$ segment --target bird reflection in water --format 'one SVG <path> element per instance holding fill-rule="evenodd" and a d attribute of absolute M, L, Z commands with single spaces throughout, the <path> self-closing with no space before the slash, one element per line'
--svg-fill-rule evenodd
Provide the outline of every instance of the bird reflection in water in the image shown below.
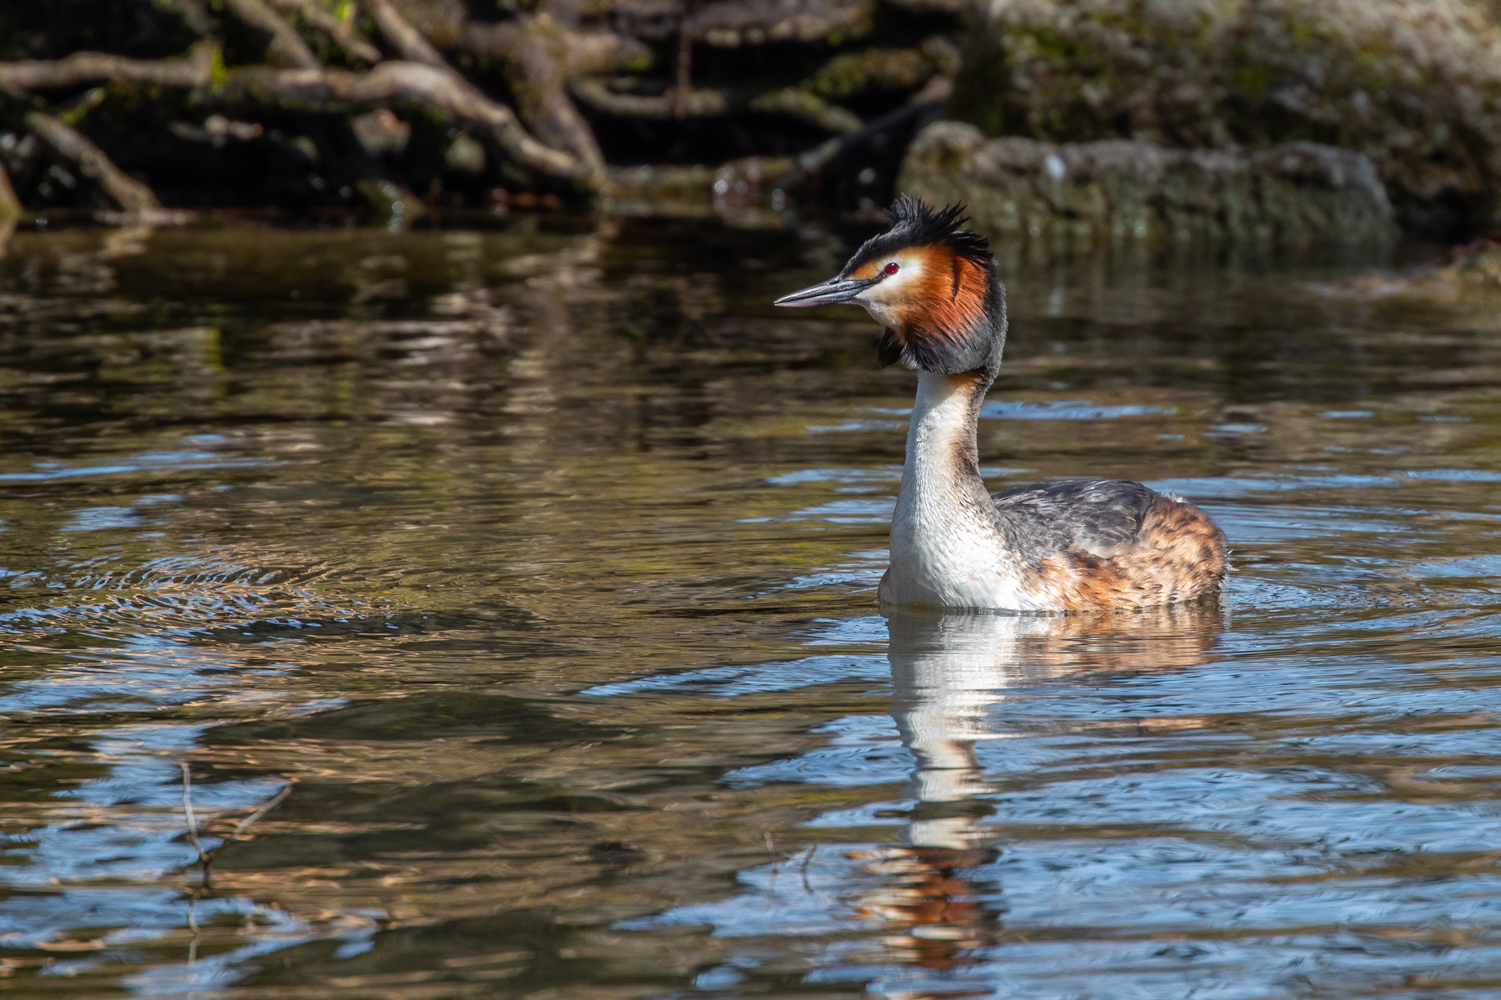
<path fill-rule="evenodd" d="M 904 997 L 955 997 L 990 992 L 962 972 L 983 962 L 985 949 L 1000 942 L 1002 905 L 992 877 L 979 884 L 973 871 L 1000 858 L 997 832 L 985 823 L 996 789 L 983 772 L 975 754 L 978 741 L 1081 728 L 1066 722 L 1010 728 L 993 712 L 1001 702 L 1044 684 L 1099 674 L 1129 674 L 1191 668 L 1204 662 L 1223 627 L 1219 605 L 1212 601 L 1133 612 L 1046 616 L 901 612 L 889 617 L 889 656 L 895 688 L 892 714 L 915 763 L 911 785 L 916 804 L 908 816 L 904 846 L 860 853 L 856 858 L 878 884 L 862 894 L 857 907 L 862 916 L 883 922 L 881 964 L 908 966 L 913 974 L 883 985 L 883 992 Z M 1199 728 L 1205 720 L 1169 716 L 1138 724 L 1152 730 Z"/>

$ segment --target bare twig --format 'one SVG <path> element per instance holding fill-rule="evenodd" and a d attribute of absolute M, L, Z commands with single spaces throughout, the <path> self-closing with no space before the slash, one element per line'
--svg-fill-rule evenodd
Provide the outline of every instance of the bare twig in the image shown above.
<path fill-rule="evenodd" d="M 809 878 L 809 867 L 820 845 L 821 841 L 815 840 L 805 855 L 800 868 L 801 878 L 805 891 L 811 895 L 814 891 L 811 886 Z"/>
<path fill-rule="evenodd" d="M 26 113 L 24 120 L 26 127 L 63 157 L 75 163 L 84 175 L 96 181 L 102 190 L 127 213 L 143 213 L 159 212 L 162 206 L 149 187 L 123 173 L 94 143 L 57 118 L 39 111 Z"/>
<path fill-rule="evenodd" d="M 228 836 L 227 840 L 238 840 L 249 828 L 282 802 L 290 795 L 294 784 L 289 780 L 282 790 L 263 806 L 240 821 L 232 832 Z"/>
<path fill-rule="evenodd" d="M 207 866 L 210 861 L 210 855 L 206 853 L 199 838 L 197 830 L 197 820 L 193 809 L 191 795 L 191 780 L 189 763 L 180 761 L 183 785 L 183 803 L 189 838 L 197 852 L 200 862 Z"/>
<path fill-rule="evenodd" d="M 191 966 L 196 963 L 200 932 L 196 919 L 195 909 L 197 897 L 196 893 L 188 897 L 187 924 L 192 936 L 190 941 L 187 964 Z"/>
<path fill-rule="evenodd" d="M 306 43 L 291 26 L 262 0 L 222 0 L 223 5 L 242 22 L 272 36 L 266 50 L 267 60 L 274 65 L 310 69 L 319 67 L 320 63 Z"/>
<path fill-rule="evenodd" d="M 154 61 L 135 60 L 111 54 L 80 52 L 59 60 L 34 60 L 0 63 L 0 90 L 41 90 L 53 88 L 66 88 L 97 81 L 189 87 L 206 85 L 210 80 L 215 49 L 209 42 L 196 44 L 186 58 Z"/>
<path fill-rule="evenodd" d="M 503 148 L 519 162 L 546 175 L 585 181 L 579 162 L 567 153 L 545 146 L 527 133 L 510 109 L 489 99 L 453 71 L 406 61 L 387 61 L 376 65 L 367 74 L 343 71 L 275 70 L 263 66 L 231 69 L 226 76 L 223 93 L 227 101 L 244 100 L 314 111 L 368 110 L 403 102 L 425 104 L 489 131 Z"/>
<path fill-rule="evenodd" d="M 190 765 L 185 761 L 180 761 L 183 787 L 183 805 L 188 835 L 197 852 L 199 861 L 203 867 L 203 878 L 205 887 L 211 887 L 212 879 L 211 866 L 214 859 L 230 842 L 240 840 L 248 829 L 288 798 L 293 788 L 293 782 L 289 781 L 278 793 L 263 805 L 241 820 L 231 832 L 213 849 L 205 850 L 198 834 L 198 822 L 192 803 Z M 190 901 L 189 926 L 197 933 Z"/>
<path fill-rule="evenodd" d="M 357 36 L 348 22 L 324 10 L 313 0 L 270 0 L 276 7 L 285 12 L 295 13 L 306 23 L 322 31 L 339 46 L 359 60 L 372 64 L 381 61 L 382 57 L 380 50 L 369 42 Z"/>

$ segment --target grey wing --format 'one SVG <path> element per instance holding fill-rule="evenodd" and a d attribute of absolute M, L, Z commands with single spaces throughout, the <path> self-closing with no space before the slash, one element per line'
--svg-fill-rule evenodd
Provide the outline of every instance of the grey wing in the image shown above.
<path fill-rule="evenodd" d="M 1158 494 L 1140 483 L 1120 480 L 1085 480 L 1033 484 L 1010 489 L 992 496 L 1009 543 L 1029 562 L 1036 562 L 1060 551 L 1072 551 L 1106 560 L 1128 549 L 1137 541 L 1146 513 Z"/>

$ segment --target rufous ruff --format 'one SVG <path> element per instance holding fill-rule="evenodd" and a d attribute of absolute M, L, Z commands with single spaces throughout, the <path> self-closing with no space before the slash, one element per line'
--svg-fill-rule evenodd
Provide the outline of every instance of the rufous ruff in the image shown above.
<path fill-rule="evenodd" d="M 1099 479 L 1033 484 L 990 495 L 979 473 L 977 434 L 980 405 L 999 372 L 1007 331 L 1005 294 L 987 239 L 965 229 L 962 205 L 936 210 L 905 195 L 892 206 L 893 228 L 865 242 L 835 278 L 777 299 L 778 306 L 801 307 L 839 303 L 857 303 L 886 328 L 877 352 L 882 366 L 898 363 L 919 372 L 917 393 L 908 433 L 905 464 L 891 532 L 890 566 L 879 587 L 882 604 L 1036 611 L 1070 611 L 1128 609 L 1189 600 L 1217 590 L 1226 572 L 1226 538 L 1206 513 L 1181 498 L 1129 481 Z"/>

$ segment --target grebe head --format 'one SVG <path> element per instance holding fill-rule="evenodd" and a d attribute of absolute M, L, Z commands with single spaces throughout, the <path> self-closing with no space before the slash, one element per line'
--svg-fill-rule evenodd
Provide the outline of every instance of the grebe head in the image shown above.
<path fill-rule="evenodd" d="M 921 201 L 904 195 L 891 206 L 892 229 L 865 242 L 835 278 L 777 299 L 777 306 L 800 307 L 838 303 L 856 303 L 887 328 L 877 354 L 883 366 L 898 362 L 913 369 L 952 375 L 981 368 L 992 377 L 999 365 L 1006 329 L 1004 290 L 995 273 L 995 262 L 987 238 L 963 228 L 966 221 L 961 204 L 935 210 Z"/>

